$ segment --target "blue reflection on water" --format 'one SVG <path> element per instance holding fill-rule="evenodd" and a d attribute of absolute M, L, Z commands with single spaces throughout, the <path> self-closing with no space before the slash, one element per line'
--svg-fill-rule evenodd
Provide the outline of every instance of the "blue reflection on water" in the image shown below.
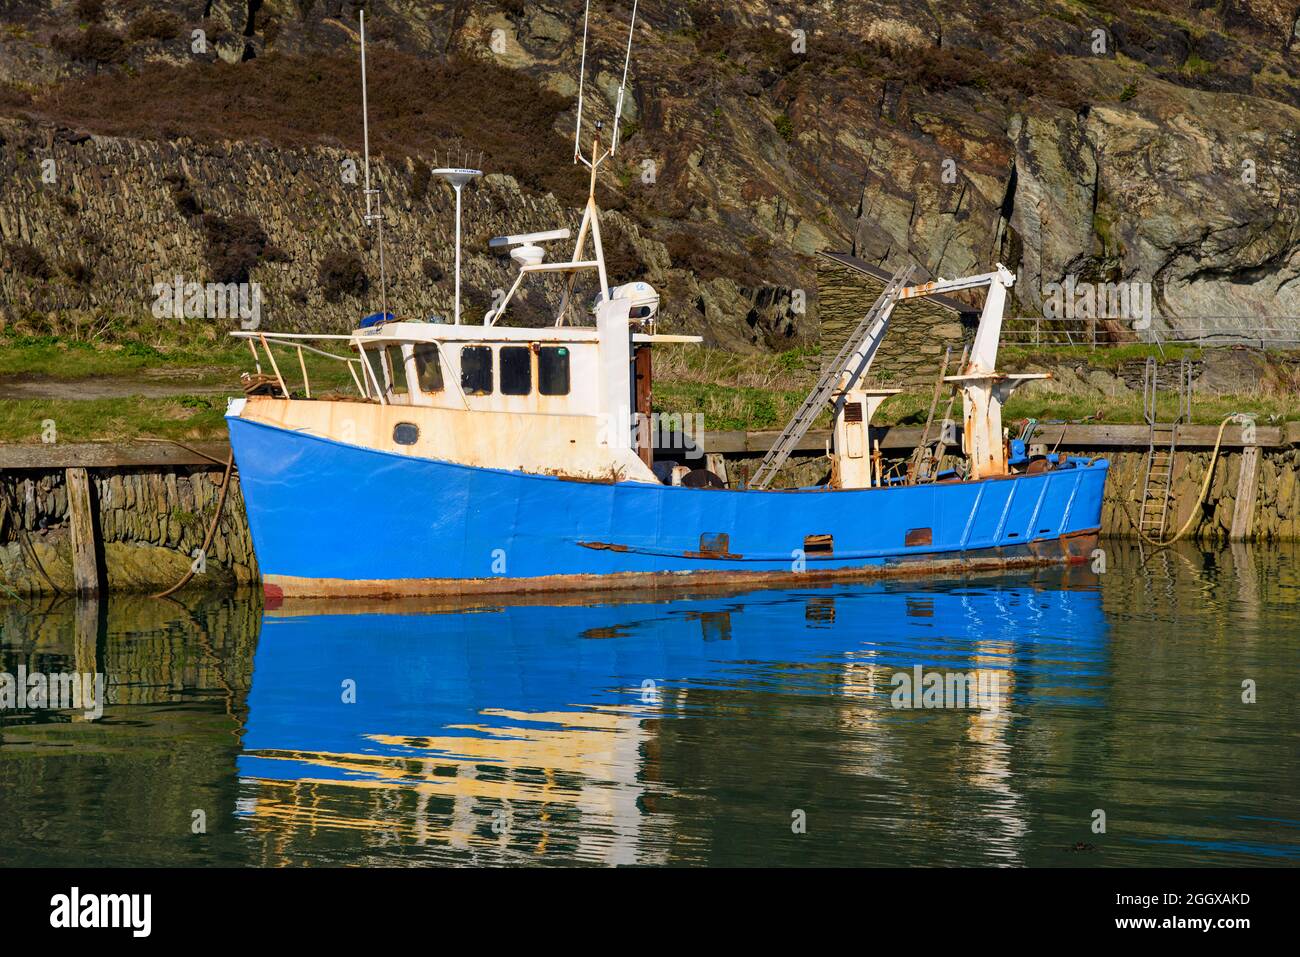
<path fill-rule="evenodd" d="M 476 737 L 517 726 L 520 712 L 541 716 L 615 708 L 649 717 L 682 713 L 679 703 L 665 715 L 645 682 L 661 690 L 733 686 L 823 695 L 829 690 L 823 672 L 798 666 L 816 663 L 868 664 L 891 671 L 909 671 L 916 665 L 941 671 L 1014 670 L 1007 707 L 1013 710 L 1025 705 L 1095 707 L 1102 703 L 1108 625 L 1093 585 L 1067 589 L 1059 573 L 1050 585 L 1024 579 L 925 587 L 911 583 L 883 582 L 818 589 L 766 590 L 736 596 L 563 604 L 528 604 L 433 613 L 348 613 L 267 616 L 258 645 L 240 773 L 244 776 L 284 780 L 365 778 L 355 765 L 314 760 L 318 755 L 428 756 L 429 750 L 390 739 L 438 736 Z M 355 681 L 356 703 L 343 704 L 344 682 Z M 879 693 L 881 707 L 889 707 L 887 682 Z"/>

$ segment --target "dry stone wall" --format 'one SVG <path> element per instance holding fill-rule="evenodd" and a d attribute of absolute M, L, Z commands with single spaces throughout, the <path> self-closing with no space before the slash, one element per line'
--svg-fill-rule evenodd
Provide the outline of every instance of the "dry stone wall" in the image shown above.
<path fill-rule="evenodd" d="M 93 473 L 93 495 L 103 549 L 109 591 L 153 591 L 172 586 L 189 569 L 201 547 L 220 494 L 221 470 L 184 469 L 176 471 L 100 470 Z M 71 592 L 73 583 L 67 492 L 62 471 L 0 474 L 0 581 L 11 593 Z M 195 575 L 194 588 L 228 588 L 257 581 L 258 572 L 237 475 L 229 492 L 201 574 Z"/>

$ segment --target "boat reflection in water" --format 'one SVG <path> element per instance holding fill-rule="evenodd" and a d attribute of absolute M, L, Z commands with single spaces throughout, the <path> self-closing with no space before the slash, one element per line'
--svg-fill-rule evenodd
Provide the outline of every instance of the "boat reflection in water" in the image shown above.
<path fill-rule="evenodd" d="M 905 842 L 920 838 L 917 821 L 942 820 L 946 841 L 978 841 L 978 861 L 1017 863 L 1030 814 L 1012 781 L 1010 730 L 1026 707 L 1092 709 L 1103 701 L 1108 631 L 1094 577 L 1083 569 L 1056 570 L 947 583 L 890 582 L 664 599 L 648 596 L 546 598 L 547 603 L 448 607 L 373 603 L 300 604 L 267 611 L 257 648 L 239 771 L 245 832 L 274 859 L 348 850 L 356 863 L 410 859 L 500 863 L 590 862 L 626 864 L 713 860 L 724 842 L 756 843 L 754 860 L 799 860 L 798 808 L 820 808 L 823 846 L 828 819 L 875 815 L 869 831 Z M 902 710 L 891 704 L 895 675 L 918 667 L 945 673 L 995 672 L 1000 695 L 993 709 Z M 750 792 L 775 761 L 790 765 L 769 801 Z M 856 797 L 834 783 L 847 777 L 877 784 Z M 866 853 L 840 856 L 844 862 L 886 863 L 888 856 Z M 969 804 L 958 817 L 950 804 L 962 794 Z"/>

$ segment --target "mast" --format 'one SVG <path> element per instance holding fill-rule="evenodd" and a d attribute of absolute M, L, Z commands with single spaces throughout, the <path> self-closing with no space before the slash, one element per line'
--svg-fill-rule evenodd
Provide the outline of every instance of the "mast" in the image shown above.
<path fill-rule="evenodd" d="M 365 41 L 365 9 L 359 11 L 360 25 L 361 77 L 363 108 L 363 142 L 365 173 L 365 190 L 366 210 L 364 221 L 367 226 L 377 225 L 381 294 L 381 310 L 384 316 L 388 314 L 386 299 L 386 274 L 384 254 L 384 243 L 383 220 L 379 190 L 372 187 L 368 124 L 368 102 Z"/>
<path fill-rule="evenodd" d="M 454 322 L 458 326 L 461 322 L 461 290 L 462 226 L 462 190 L 466 183 L 481 174 L 481 170 L 459 167 L 444 167 L 432 171 L 433 174 L 448 181 L 455 191 L 455 269 Z"/>
<path fill-rule="evenodd" d="M 614 115 L 614 125 L 609 148 L 601 153 L 600 131 L 603 125 L 600 121 L 596 122 L 597 133 L 592 140 L 590 158 L 583 155 L 581 137 L 585 81 L 585 68 L 589 30 L 590 0 L 586 1 L 584 17 L 583 42 L 580 65 L 579 93 L 575 131 L 574 163 L 580 162 L 589 168 L 589 191 L 570 263 L 576 268 L 582 261 L 582 253 L 589 231 L 592 239 L 594 258 L 590 263 L 595 265 L 598 274 L 602 301 L 609 301 L 610 294 L 600 229 L 600 213 L 596 198 L 596 182 L 599 166 L 616 152 L 619 138 L 619 125 L 625 94 L 635 28 L 638 0 L 634 0 L 625 55 L 625 62 Z M 557 327 L 563 323 L 571 302 L 576 280 L 576 271 L 570 274 L 556 319 Z"/>
<path fill-rule="evenodd" d="M 617 98 L 615 112 L 610 153 L 616 153 L 620 138 L 620 122 L 626 88 L 637 13 L 638 0 L 634 0 L 631 18 L 622 79 Z"/>

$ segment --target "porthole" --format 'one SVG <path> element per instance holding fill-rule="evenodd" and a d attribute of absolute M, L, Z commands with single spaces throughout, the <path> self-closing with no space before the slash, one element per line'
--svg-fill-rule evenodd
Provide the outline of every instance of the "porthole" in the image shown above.
<path fill-rule="evenodd" d="M 419 427 L 412 423 L 403 422 L 396 425 L 393 432 L 393 439 L 396 444 L 403 445 L 414 445 L 418 441 L 419 435 Z"/>

